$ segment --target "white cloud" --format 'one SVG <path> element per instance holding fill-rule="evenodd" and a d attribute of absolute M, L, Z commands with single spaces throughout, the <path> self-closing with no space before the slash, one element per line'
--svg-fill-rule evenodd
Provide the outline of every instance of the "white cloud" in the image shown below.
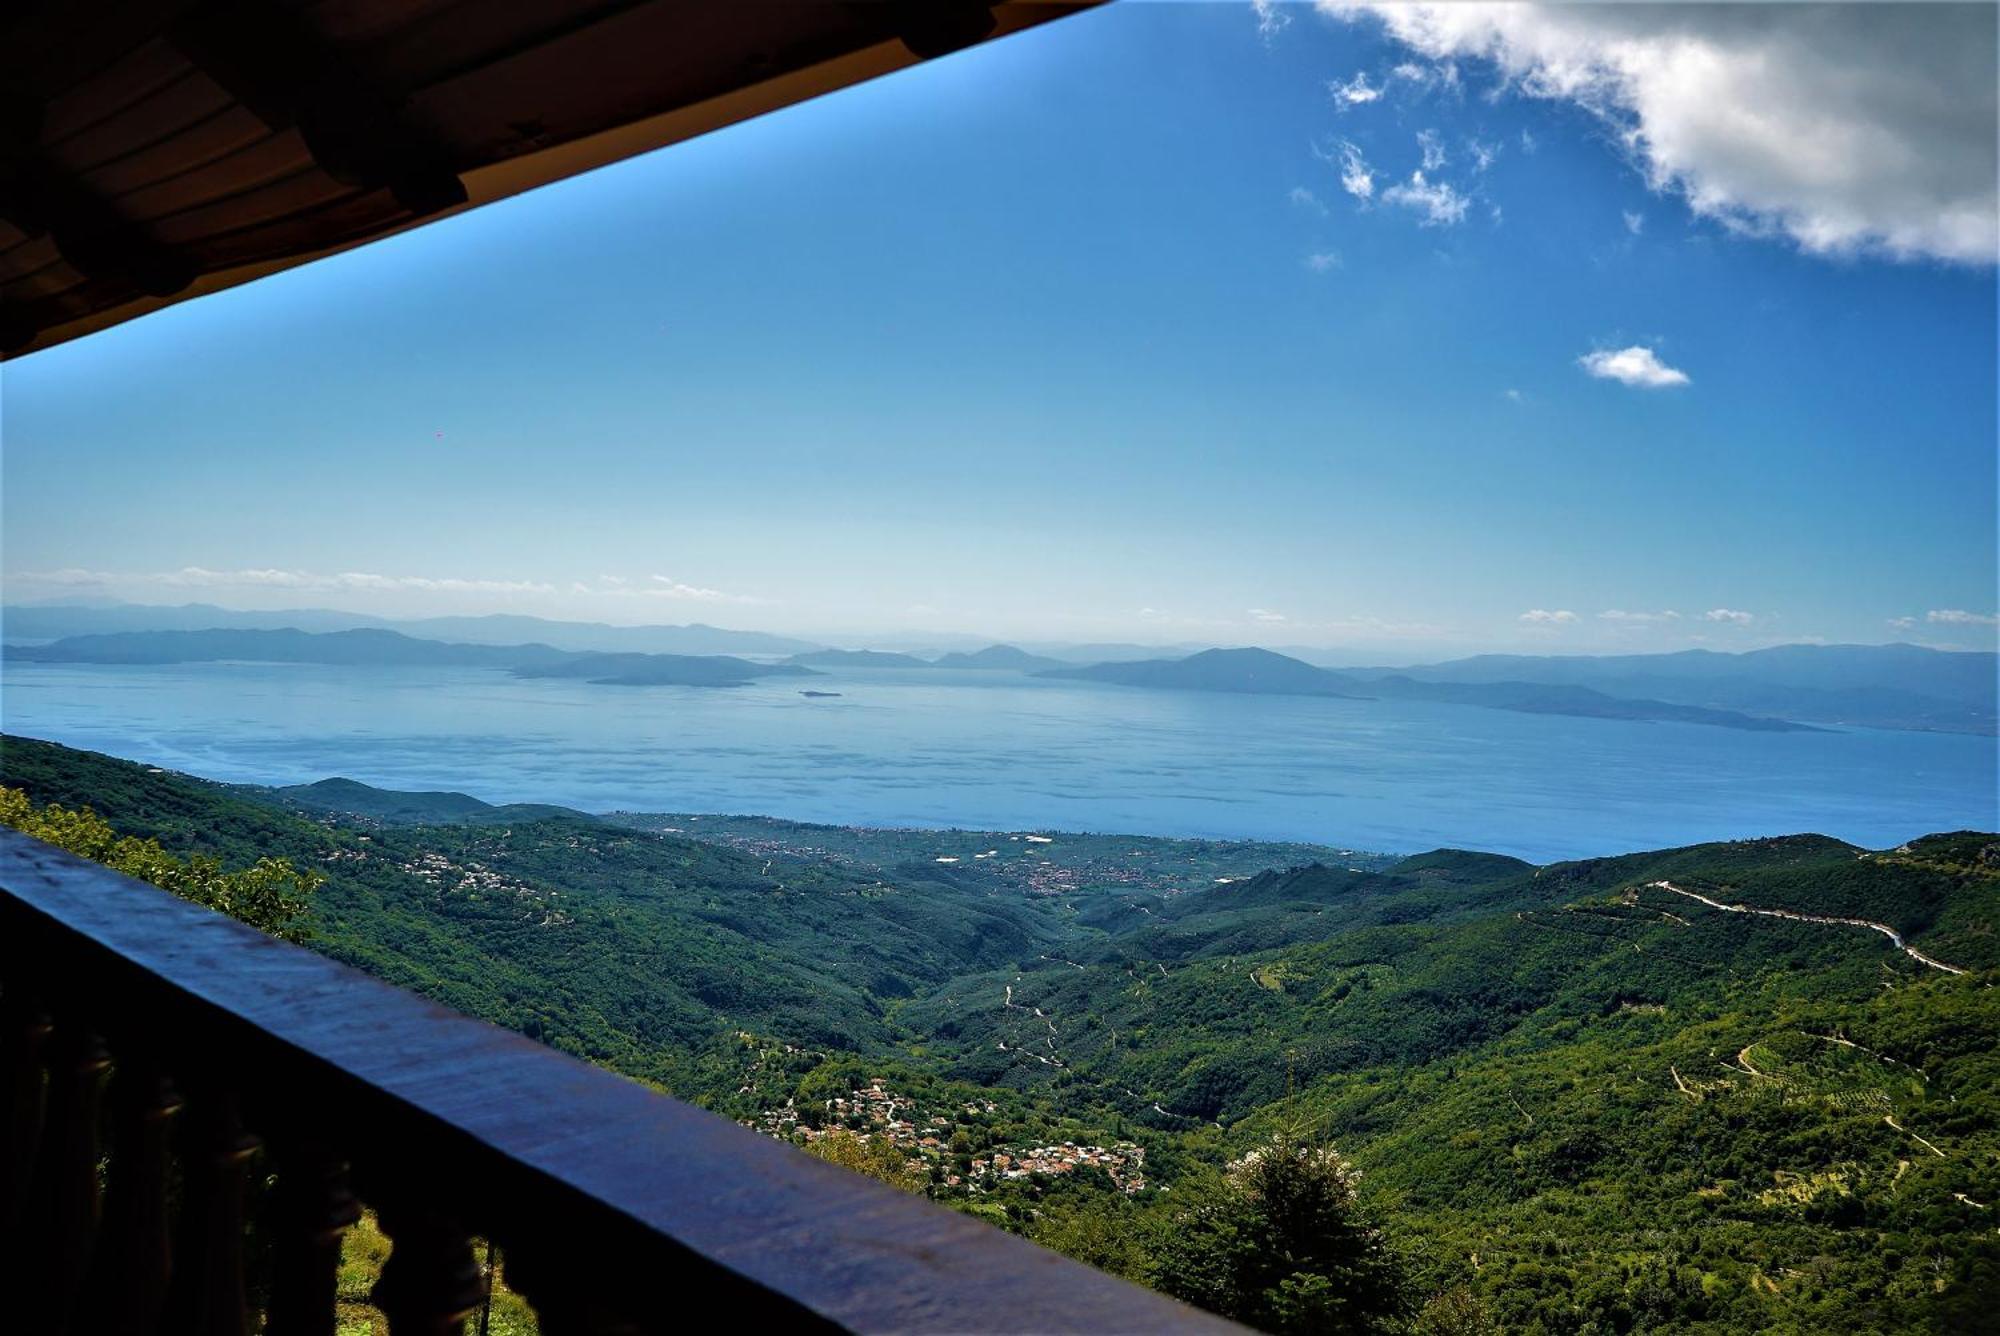
<path fill-rule="evenodd" d="M 1524 623 L 1536 625 L 1565 625 L 1577 623 L 1580 619 L 1575 612 L 1568 610 L 1549 610 L 1536 608 L 1520 614 L 1517 620 Z"/>
<path fill-rule="evenodd" d="M 1391 78 L 1409 83 L 1422 94 L 1438 89 L 1448 94 L 1457 93 L 1460 89 L 1459 71 L 1455 63 L 1450 61 L 1424 62 L 1405 61 L 1397 64 L 1390 71 Z"/>
<path fill-rule="evenodd" d="M 1255 621 L 1268 624 L 1284 623 L 1289 620 L 1285 614 L 1275 611 L 1257 608 L 1247 609 L 1246 615 Z"/>
<path fill-rule="evenodd" d="M 1373 14 L 1396 39 L 1426 58 L 1488 61 L 1508 91 L 1577 105 L 1606 122 L 1654 191 L 1680 195 L 1694 212 L 1740 232 L 1786 237 L 1806 252 L 1993 264 L 2000 249 L 2000 185 L 1996 185 L 1996 117 L 2000 117 L 1994 11 L 1991 5 L 1698 5 L 1358 4 L 1321 0 L 1321 8 L 1344 18 Z"/>
<path fill-rule="evenodd" d="M 1467 151 L 1471 155 L 1475 172 L 1483 173 L 1489 170 L 1500 154 L 1500 145 L 1496 143 L 1487 143 L 1475 138 L 1467 141 Z"/>
<path fill-rule="evenodd" d="M 320 573 L 272 568 L 221 570 L 189 566 L 171 570 L 148 572 L 109 572 L 69 568 L 46 572 L 24 572 L 10 577 L 9 583 L 39 586 L 72 587 L 152 587 L 186 589 L 249 588 L 328 592 L 406 590 L 441 592 L 519 594 L 555 592 L 555 585 L 540 581 L 382 574 L 365 572 Z"/>
<path fill-rule="evenodd" d="M 1291 16 L 1284 7 L 1272 0 L 1251 0 L 1251 6 L 1256 22 L 1258 34 L 1268 44 L 1291 23 Z"/>
<path fill-rule="evenodd" d="M 1644 214 L 1632 211 L 1621 211 L 1624 224 L 1629 233 L 1637 235 L 1643 232 L 1645 221 Z"/>
<path fill-rule="evenodd" d="M 1615 380 L 1629 386 L 1652 389 L 1683 386 L 1690 383 L 1690 378 L 1683 372 L 1662 362 L 1650 348 L 1636 345 L 1619 350 L 1592 352 L 1578 359 L 1579 365 L 1592 377 Z"/>
<path fill-rule="evenodd" d="M 1324 273 L 1341 268 L 1343 264 L 1341 255 L 1337 252 L 1315 252 L 1306 256 L 1304 263 L 1313 273 Z"/>
<path fill-rule="evenodd" d="M 1517 404 L 1522 404 L 1526 402 L 1526 397 L 1522 391 L 1516 388 L 1507 388 L 1502 391 L 1502 396 L 1511 402 Z"/>
<path fill-rule="evenodd" d="M 1327 89 L 1337 106 L 1344 110 L 1351 107 L 1363 105 L 1379 100 L 1383 92 L 1382 86 L 1368 84 L 1365 72 L 1356 72 L 1348 81 L 1328 81 Z"/>
<path fill-rule="evenodd" d="M 1324 150 L 1316 150 L 1319 156 L 1338 165 L 1341 175 L 1341 185 L 1345 191 L 1359 200 L 1366 201 L 1372 198 L 1375 192 L 1373 172 L 1358 146 L 1347 140 L 1339 140 L 1331 153 Z"/>
<path fill-rule="evenodd" d="M 1385 189 L 1381 196 L 1383 202 L 1417 211 L 1424 216 L 1419 220 L 1421 226 L 1452 225 L 1463 222 L 1470 200 L 1447 183 L 1428 181 L 1423 170 L 1412 172 L 1410 180 Z"/>
<path fill-rule="evenodd" d="M 1447 159 L 1441 139 L 1435 130 L 1426 129 L 1418 132 L 1417 141 L 1420 150 L 1422 171 L 1435 172 L 1446 165 Z"/>
<path fill-rule="evenodd" d="M 1664 610 L 1657 612 L 1636 612 L 1617 609 L 1612 609 L 1596 614 L 1600 620 L 1615 623 L 1633 625 L 1651 625 L 1679 621 L 1682 614 L 1672 610 Z"/>
<path fill-rule="evenodd" d="M 1288 199 L 1293 205 L 1306 208 L 1323 217 L 1327 215 L 1328 209 L 1313 191 L 1303 186 L 1295 186 L 1289 193 Z"/>
<path fill-rule="evenodd" d="M 1703 614 L 1704 620 L 1717 623 L 1726 623 L 1739 626 L 1748 626 L 1756 620 L 1755 615 L 1750 612 L 1725 608 L 1714 608 Z"/>
<path fill-rule="evenodd" d="M 63 568 L 49 571 L 16 573 L 8 576 L 8 581 L 47 587 L 94 587 L 106 584 L 112 577 L 106 573 L 76 568 Z"/>
<path fill-rule="evenodd" d="M 1928 611 L 1924 620 L 1932 624 L 1978 626 L 2000 626 L 2000 615 L 1978 613 L 1961 609 L 1945 609 Z"/>
<path fill-rule="evenodd" d="M 758 604 L 769 600 L 689 585 L 665 576 L 653 576 L 650 584 L 635 585 L 623 577 L 602 574 L 595 586 L 572 579 L 566 589 L 551 581 L 352 572 L 325 573 L 277 568 L 249 568 L 226 570 L 189 566 L 166 571 L 118 572 L 66 568 L 55 571 L 10 573 L 7 584 L 34 587 L 121 589 L 274 589 L 313 593 L 430 593 L 515 596 L 572 593 L 577 595 L 677 599 L 694 601 Z"/>
<path fill-rule="evenodd" d="M 652 584 L 637 591 L 651 597 L 704 602 L 758 603 L 766 601 L 751 596 L 727 593 L 719 590 L 689 585 L 666 575 L 655 574 L 651 576 Z"/>

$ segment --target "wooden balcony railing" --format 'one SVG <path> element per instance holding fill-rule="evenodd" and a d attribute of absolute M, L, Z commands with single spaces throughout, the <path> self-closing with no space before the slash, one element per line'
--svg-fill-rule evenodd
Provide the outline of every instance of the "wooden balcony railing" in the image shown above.
<path fill-rule="evenodd" d="M 729 1323 L 750 1330 L 1158 1332 L 1234 1330 L 1225 1323 L 934 1205 L 838 1169 L 721 1118 L 472 1019 L 14 832 L 0 828 L 0 1284 L 9 1332 L 244 1336 L 255 1316 L 246 1294 L 266 1296 L 264 1329 L 279 1336 L 331 1336 L 342 1234 L 367 1202 L 393 1245 L 372 1297 L 398 1336 L 458 1332 L 483 1295 L 471 1239 L 495 1241 L 508 1283 L 534 1304 L 545 1333 L 642 1333 Z"/>

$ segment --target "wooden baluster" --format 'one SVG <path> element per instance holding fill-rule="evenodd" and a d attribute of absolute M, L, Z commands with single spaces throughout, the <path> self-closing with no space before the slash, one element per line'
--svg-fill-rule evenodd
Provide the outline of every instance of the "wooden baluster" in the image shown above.
<path fill-rule="evenodd" d="M 398 1199 L 378 1205 L 378 1221 L 393 1246 L 370 1298 L 388 1319 L 391 1336 L 461 1336 L 466 1318 L 475 1311 L 484 1294 L 484 1279 L 474 1258 L 468 1234 L 448 1219 L 420 1203 Z"/>
<path fill-rule="evenodd" d="M 507 1284 L 535 1308 L 539 1330 L 546 1336 L 640 1336 L 648 1327 L 604 1307 L 599 1296 L 602 1258 L 591 1259 L 569 1247 L 528 1247 L 507 1249 L 503 1270 Z"/>
<path fill-rule="evenodd" d="M 104 1221 L 75 1330 L 85 1336 L 141 1336 L 154 1331 L 167 1291 L 171 1265 L 171 1234 L 168 1204 L 172 1122 L 183 1106 L 182 1098 L 152 1060 L 142 1057 L 119 1062 L 113 1088 L 114 1141 Z"/>
<path fill-rule="evenodd" d="M 250 1163 L 262 1143 L 243 1128 L 235 1094 L 218 1092 L 198 1097 L 183 1160 L 183 1195 L 173 1271 L 160 1327 L 176 1336 L 246 1336 L 250 1315 L 244 1295 L 245 1199 Z"/>
<path fill-rule="evenodd" d="M 22 1310 L 11 1315 L 25 1331 L 61 1332 L 66 1328 L 88 1271 L 100 1213 L 99 1134 L 103 1086 L 111 1061 L 98 1036 L 80 1024 L 57 1025 L 50 1046 L 49 1085 L 45 1120 L 34 1162 L 27 1206 L 19 1223 L 16 1290 Z"/>
<path fill-rule="evenodd" d="M 26 1208 L 35 1153 L 41 1133 L 45 1086 L 44 1051 L 51 1028 L 49 1016 L 21 989 L 10 987 L 0 999 L 0 1076 L 6 1082 L 5 1137 L 0 1148 L 0 1208 L 0 1256 L 10 1260 L 22 1255 L 15 1227 Z"/>
<path fill-rule="evenodd" d="M 272 1336 L 334 1336 L 336 1316 L 336 1295 L 342 1236 L 360 1217 L 360 1205 L 348 1185 L 348 1164 L 320 1147 L 296 1142 L 281 1149 L 272 1219 L 275 1232 L 273 1290 L 266 1330 Z"/>

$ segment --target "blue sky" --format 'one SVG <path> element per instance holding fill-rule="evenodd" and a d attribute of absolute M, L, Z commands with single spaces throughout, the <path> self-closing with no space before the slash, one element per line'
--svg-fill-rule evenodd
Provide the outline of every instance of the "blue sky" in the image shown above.
<path fill-rule="evenodd" d="M 1121 6 L 1061 22 L 5 365 L 4 554 L 7 596 L 352 608 L 392 614 L 507 611 L 624 622 L 693 620 L 864 639 L 957 631 L 1013 638 L 1318 645 L 1411 660 L 1488 647 L 1583 651 L 1898 639 L 1986 648 L 1995 641 L 1996 295 L 1986 174 L 1931 160 L 1992 130 L 1931 123 L 1903 97 L 1878 98 L 1914 124 L 1872 123 L 1868 89 L 1919 76 L 1921 50 L 1854 77 L 1876 45 L 1844 32 L 1732 26 L 1695 34 L 1726 58 L 1779 54 L 1814 130 L 1794 146 L 1729 142 L 1769 90 L 1705 88 L 1665 66 L 1590 72 L 1622 18 L 1492 30 L 1222 4 Z M 1829 137 L 1859 146 L 1830 171 L 1814 161 Z"/>

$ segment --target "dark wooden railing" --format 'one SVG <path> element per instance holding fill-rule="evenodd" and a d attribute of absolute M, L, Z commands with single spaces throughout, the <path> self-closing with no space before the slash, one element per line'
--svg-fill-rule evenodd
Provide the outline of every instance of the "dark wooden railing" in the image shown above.
<path fill-rule="evenodd" d="M 926 1202 L 818 1161 L 778 1142 L 0 827 L 0 1264 L 1 1326 L 25 1334 L 244 1336 L 255 1317 L 246 1294 L 260 1295 L 268 1333 L 331 1336 L 342 1234 L 368 1203 L 393 1246 L 372 1296 L 398 1336 L 459 1332 L 484 1293 L 472 1239 L 497 1242 L 507 1283 L 533 1303 L 545 1333 L 643 1333 L 731 1322 L 753 1330 L 1156 1332 L 1233 1330 L 1222 1322 Z"/>

